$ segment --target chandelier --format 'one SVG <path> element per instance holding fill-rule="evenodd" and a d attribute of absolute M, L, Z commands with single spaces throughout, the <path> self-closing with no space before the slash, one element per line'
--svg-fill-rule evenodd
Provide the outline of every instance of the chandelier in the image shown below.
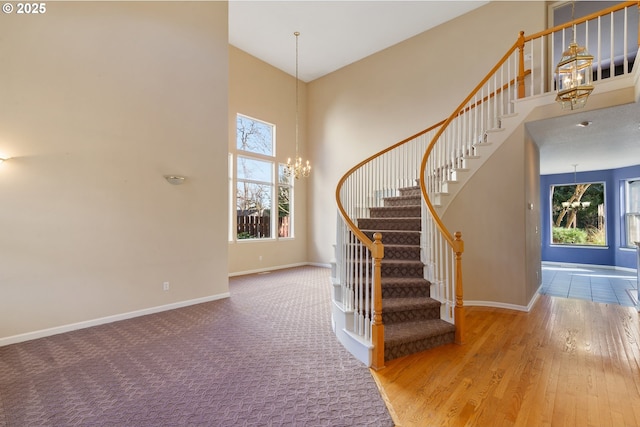
<path fill-rule="evenodd" d="M 580 199 L 583 195 L 581 193 L 577 200 L 570 200 L 574 198 L 573 197 L 568 201 L 562 202 L 561 204 L 563 208 L 569 211 L 575 210 L 576 211 L 583 210 L 589 208 L 591 204 L 589 201 L 581 202 Z M 577 186 L 577 164 L 573 164 L 574 170 L 574 185 Z"/>
<path fill-rule="evenodd" d="M 556 101 L 561 103 L 563 109 L 578 109 L 584 107 L 588 97 L 594 88 L 592 84 L 592 70 L 593 56 L 588 53 L 586 47 L 579 46 L 576 42 L 576 26 L 574 23 L 572 28 L 573 40 L 569 45 L 568 49 L 564 51 L 560 60 L 556 67 L 556 71 L 557 83 L 556 81 L 557 92 Z M 574 18 L 574 2 L 572 2 L 572 21 Z"/>
<path fill-rule="evenodd" d="M 296 103 L 295 132 L 295 159 L 288 158 L 287 163 L 284 167 L 284 175 L 288 177 L 294 176 L 297 180 L 300 176 L 309 177 L 311 170 L 311 166 L 309 160 L 304 163 L 298 152 L 299 146 L 299 89 L 298 66 L 298 38 L 300 33 L 296 31 L 293 33 L 296 38 L 296 52 L 295 56 L 296 60 L 295 67 L 295 74 L 296 84 L 295 91 Z"/>

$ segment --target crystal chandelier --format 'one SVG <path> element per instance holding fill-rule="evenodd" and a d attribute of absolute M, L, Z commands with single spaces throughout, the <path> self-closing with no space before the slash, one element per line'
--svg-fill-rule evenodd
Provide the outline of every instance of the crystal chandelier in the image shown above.
<path fill-rule="evenodd" d="M 298 38 L 300 34 L 297 30 L 294 34 L 296 38 L 296 66 L 295 70 L 296 88 L 295 92 L 296 100 L 295 136 L 295 159 L 288 158 L 287 163 L 284 168 L 284 175 L 288 177 L 294 176 L 297 180 L 300 176 L 309 177 L 311 170 L 311 166 L 309 160 L 304 163 L 298 152 L 299 144 L 299 94 L 298 96 L 299 89 L 298 66 Z"/>
<path fill-rule="evenodd" d="M 573 40 L 569 45 L 568 49 L 564 51 L 556 69 L 557 83 L 556 81 L 557 92 L 556 101 L 561 103 L 563 109 L 578 109 L 584 107 L 588 97 L 594 88 L 592 84 L 592 70 L 593 56 L 588 53 L 586 47 L 579 46 L 576 42 L 576 26 L 574 23 L 572 28 L 573 36 Z M 572 3 L 572 21 L 574 18 L 574 3 Z"/>

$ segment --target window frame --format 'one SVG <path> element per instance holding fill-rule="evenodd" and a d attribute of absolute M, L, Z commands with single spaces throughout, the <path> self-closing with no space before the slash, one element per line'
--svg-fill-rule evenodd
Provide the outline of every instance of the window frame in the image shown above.
<path fill-rule="evenodd" d="M 229 154 L 229 183 L 231 216 L 230 220 L 229 242 L 257 242 L 274 241 L 282 239 L 294 239 L 294 186 L 290 177 L 288 186 L 289 191 L 289 236 L 280 237 L 279 219 L 280 211 L 280 187 L 283 186 L 280 181 L 280 171 L 283 165 L 276 158 L 277 148 L 277 128 L 275 124 L 240 113 L 236 113 L 236 132 L 233 152 Z M 254 185 L 268 186 L 270 191 L 269 202 L 269 235 L 265 237 L 258 237 L 238 238 L 238 214 L 239 210 L 238 197 L 238 186 L 242 183 Z M 271 148 L 264 153 L 259 150 L 253 151 L 239 146 L 239 139 L 238 126 L 241 119 L 252 121 L 269 127 L 271 134 Z M 250 161 L 263 162 L 269 166 L 269 178 L 265 181 L 267 173 L 257 177 L 243 176 L 245 172 L 239 173 L 241 159 L 246 159 Z"/>
<path fill-rule="evenodd" d="M 640 178 L 631 178 L 624 181 L 624 198 L 625 198 L 623 215 L 624 221 L 624 247 L 632 249 L 636 249 L 635 241 L 631 235 L 631 230 L 630 223 L 633 217 L 636 223 L 636 227 L 640 227 Z M 630 189 L 632 184 L 637 183 L 636 187 L 637 187 L 638 210 L 632 210 L 631 203 Z"/>
<path fill-rule="evenodd" d="M 565 183 L 551 184 L 549 187 L 549 209 L 548 213 L 549 221 L 549 238 L 550 246 L 569 248 L 575 248 L 604 249 L 609 247 L 609 231 L 607 225 L 607 219 L 609 207 L 607 205 L 607 187 L 605 181 L 592 181 L 590 182 L 581 182 Z M 555 217 L 554 210 L 554 192 L 557 187 L 567 187 L 572 186 L 583 185 L 586 184 L 595 184 L 602 185 L 602 194 L 604 234 L 604 244 L 580 243 L 570 243 L 554 242 Z"/>

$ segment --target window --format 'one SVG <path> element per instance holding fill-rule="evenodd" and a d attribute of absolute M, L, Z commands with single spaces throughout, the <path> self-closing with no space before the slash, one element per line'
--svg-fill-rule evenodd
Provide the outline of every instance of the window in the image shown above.
<path fill-rule="evenodd" d="M 625 217 L 626 239 L 626 245 L 629 247 L 634 247 L 636 242 L 640 242 L 640 179 L 628 180 L 625 185 L 626 203 Z"/>
<path fill-rule="evenodd" d="M 285 164 L 279 164 L 278 199 L 278 237 L 284 238 L 285 237 L 293 237 L 292 233 L 293 227 L 291 213 L 291 206 L 293 206 L 293 190 L 291 177 L 285 175 L 284 170 Z"/>
<path fill-rule="evenodd" d="M 283 174 L 283 164 L 277 167 L 278 180 L 276 185 L 275 136 L 275 126 L 271 124 L 238 114 L 236 122 L 237 131 L 236 136 L 236 161 L 229 166 L 235 166 L 235 172 L 230 174 L 231 180 L 235 174 L 235 185 L 236 202 L 236 211 L 235 238 L 239 240 L 248 239 L 267 239 L 274 238 L 274 234 L 280 237 L 292 237 L 292 230 L 290 204 L 293 194 L 292 182 Z M 277 207 L 277 215 L 272 215 L 274 207 Z"/>
<path fill-rule="evenodd" d="M 605 198 L 604 183 L 581 183 L 555 186 L 551 186 L 552 210 L 551 214 L 552 222 L 552 244 L 569 245 L 579 245 L 606 246 Z"/>

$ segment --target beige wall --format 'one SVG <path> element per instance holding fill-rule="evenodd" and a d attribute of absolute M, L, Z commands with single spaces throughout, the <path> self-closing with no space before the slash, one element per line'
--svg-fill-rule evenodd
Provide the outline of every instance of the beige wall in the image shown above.
<path fill-rule="evenodd" d="M 296 84 L 294 77 L 236 48 L 231 46 L 229 58 L 230 75 L 229 80 L 229 149 L 232 153 L 236 144 L 235 126 L 238 113 L 271 123 L 276 126 L 276 157 L 278 162 L 286 163 L 288 157 L 294 158 L 295 152 Z M 307 252 L 307 216 L 308 178 L 294 179 L 294 238 L 229 242 L 229 274 L 233 275 L 238 274 L 306 263 L 308 259 Z M 308 158 L 306 131 L 306 121 L 307 90 L 305 82 L 299 81 L 299 146 L 300 154 L 304 160 Z M 295 40 L 292 34 L 292 47 Z"/>
<path fill-rule="evenodd" d="M 309 83 L 309 144 L 316 169 L 310 182 L 310 193 L 314 195 L 310 203 L 309 220 L 309 257 L 311 261 L 325 263 L 332 258 L 335 239 L 336 209 L 334 191 L 339 178 L 352 166 L 370 155 L 443 119 L 454 109 L 515 42 L 521 29 L 529 35 L 545 28 L 546 2 L 532 1 L 493 2 L 458 18 L 319 79 Z"/>
<path fill-rule="evenodd" d="M 46 14 L 39 16 L 2 15 L 0 29 L 0 155 L 14 157 L 0 166 L 0 338 L 185 301 L 227 294 L 227 252 L 227 212 L 219 202 L 227 199 L 228 77 L 227 2 L 49 2 Z M 170 186 L 163 178 L 164 173 L 185 175 L 188 181 L 182 186 Z M 162 291 L 163 281 L 170 281 L 170 291 Z"/>
<path fill-rule="evenodd" d="M 514 132 L 492 155 L 464 186 L 452 201 L 443 217 L 443 222 L 452 232 L 461 231 L 465 246 L 463 258 L 464 300 L 478 303 L 495 302 L 526 307 L 538 287 L 529 282 L 527 275 L 530 268 L 540 268 L 540 244 L 538 241 L 536 260 L 529 257 L 527 241 L 527 230 L 535 234 L 537 216 L 527 208 L 532 201 L 536 206 L 539 198 L 531 199 L 540 183 L 528 182 L 527 173 L 533 166 L 527 157 L 537 156 L 537 149 L 524 142 L 524 125 L 520 125 Z M 529 189 L 529 184 L 536 188 Z M 529 153 L 526 148 L 534 151 Z"/>

